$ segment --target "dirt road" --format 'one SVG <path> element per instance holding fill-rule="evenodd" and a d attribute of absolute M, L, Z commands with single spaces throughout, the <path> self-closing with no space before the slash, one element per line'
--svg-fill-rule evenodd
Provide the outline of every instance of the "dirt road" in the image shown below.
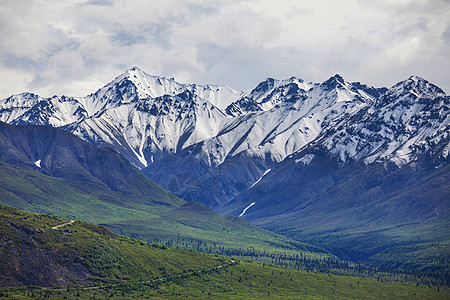
<path fill-rule="evenodd" d="M 71 220 L 71 221 L 66 223 L 51 227 L 51 229 L 57 229 L 63 226 L 71 224 L 75 222 L 75 220 Z"/>

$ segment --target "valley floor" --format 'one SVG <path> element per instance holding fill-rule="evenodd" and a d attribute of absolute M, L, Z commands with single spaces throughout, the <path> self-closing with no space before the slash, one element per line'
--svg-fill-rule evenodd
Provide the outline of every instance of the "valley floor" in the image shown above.
<path fill-rule="evenodd" d="M 180 273 L 151 280 L 125 281 L 89 287 L 75 286 L 62 289 L 41 289 L 36 287 L 0 289 L 0 299 L 147 299 L 273 299 L 450 299 L 450 289 L 442 287 L 386 282 L 382 280 L 366 279 L 358 277 L 349 277 L 303 271 L 297 271 L 272 265 L 268 265 L 246 261 L 231 261 L 226 264 L 201 271 Z"/>

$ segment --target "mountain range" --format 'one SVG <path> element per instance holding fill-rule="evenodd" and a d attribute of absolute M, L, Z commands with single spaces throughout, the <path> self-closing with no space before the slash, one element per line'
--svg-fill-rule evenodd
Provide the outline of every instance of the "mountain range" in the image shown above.
<path fill-rule="evenodd" d="M 423 258 L 419 265 L 427 268 L 434 259 L 443 259 L 443 267 L 448 258 L 449 238 L 450 177 L 448 168 L 450 145 L 450 98 L 438 87 L 420 77 L 412 76 L 388 88 L 346 81 L 338 74 L 321 83 L 311 83 L 295 77 L 285 80 L 267 79 L 248 91 L 235 91 L 225 86 L 182 84 L 172 79 L 149 75 L 137 68 L 131 68 L 97 91 L 85 97 L 54 96 L 47 99 L 31 93 L 24 93 L 0 100 L 0 121 L 17 125 L 46 125 L 61 128 L 96 146 L 107 146 L 118 152 L 148 177 L 184 200 L 201 202 L 226 215 L 240 216 L 262 227 L 328 248 L 343 258 L 390 267 L 413 268 L 418 262 L 416 253 Z M 34 162 L 47 163 L 40 158 L 39 153 L 33 153 Z M 385 257 L 397 257 L 391 262 Z"/>

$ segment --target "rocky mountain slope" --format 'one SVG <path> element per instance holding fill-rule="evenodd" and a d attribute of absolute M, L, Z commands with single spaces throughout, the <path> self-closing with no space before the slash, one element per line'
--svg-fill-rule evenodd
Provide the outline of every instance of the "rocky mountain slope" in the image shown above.
<path fill-rule="evenodd" d="M 295 151 L 276 167 L 281 170 L 284 165 L 294 164 L 298 170 L 296 174 L 304 174 L 303 169 L 309 169 L 317 171 L 323 169 L 324 161 L 328 165 L 329 171 L 338 171 L 344 167 L 355 166 L 366 168 L 381 166 L 389 174 L 398 171 L 407 166 L 414 172 L 422 170 L 437 171 L 441 168 L 445 169 L 449 161 L 450 139 L 450 99 L 442 90 L 418 77 L 412 77 L 407 80 L 396 85 L 388 90 L 371 103 L 367 104 L 361 104 L 362 108 L 351 114 L 339 111 L 332 122 L 333 126 L 328 126 L 329 116 L 325 117 L 325 121 L 321 128 L 321 133 L 313 140 L 299 150 Z M 258 188 L 275 182 L 269 178 L 275 173 L 275 168 L 249 189 L 248 194 Z M 361 182 L 370 185 L 370 180 L 365 180 L 361 178 Z M 336 121 L 344 117 L 344 122 Z M 357 102 L 348 105 L 358 106 Z M 316 162 L 323 167 L 314 166 Z M 303 183 L 297 180 L 297 185 Z M 253 210 L 258 207 L 254 205 Z M 291 181 L 292 186 L 296 185 Z"/>
<path fill-rule="evenodd" d="M 128 205 L 127 201 L 131 201 L 136 204 L 177 206 L 185 202 L 159 186 L 144 176 L 118 153 L 110 148 L 100 148 L 92 145 L 78 138 L 66 131 L 48 126 L 15 126 L 0 122 L 0 161 L 10 165 L 16 165 L 33 170 L 54 178 L 66 179 L 65 183 L 69 184 L 83 192 L 89 193 L 91 190 L 104 195 L 103 200 L 119 203 L 121 198 L 130 198 L 120 205 Z M 112 193 L 116 196 L 106 196 Z"/>
<path fill-rule="evenodd" d="M 219 210 L 227 214 L 239 214 L 247 207 L 252 204 L 243 217 L 263 227 L 323 246 L 344 258 L 380 266 L 411 269 L 433 265 L 433 261 L 445 269 L 448 257 L 450 226 L 449 218 L 450 192 L 449 152 L 450 148 L 450 99 L 442 90 L 420 78 L 413 76 L 387 90 L 376 99 L 353 114 L 344 123 L 327 128 L 312 142 L 305 147 L 289 156 L 274 167 L 255 184 Z"/>

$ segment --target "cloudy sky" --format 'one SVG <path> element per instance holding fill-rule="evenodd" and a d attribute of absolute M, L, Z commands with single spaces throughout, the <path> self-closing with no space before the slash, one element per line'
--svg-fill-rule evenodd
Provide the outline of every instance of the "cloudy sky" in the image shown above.
<path fill-rule="evenodd" d="M 413 74 L 426 78 L 450 93 L 450 0 L 317 0 L 313 1 L 291 0 L 87 0 L 80 1 L 41 0 L 0 0 L 0 99 L 25 91 L 33 91 L 43 96 L 60 95 L 83 96 L 95 91 L 128 68 L 138 66 L 149 74 L 173 77 L 179 82 L 224 84 L 238 90 L 253 88 L 259 82 L 268 77 L 283 79 L 296 76 L 308 81 L 321 82 L 339 72 L 347 81 L 359 81 L 377 86 L 391 86 Z"/>

